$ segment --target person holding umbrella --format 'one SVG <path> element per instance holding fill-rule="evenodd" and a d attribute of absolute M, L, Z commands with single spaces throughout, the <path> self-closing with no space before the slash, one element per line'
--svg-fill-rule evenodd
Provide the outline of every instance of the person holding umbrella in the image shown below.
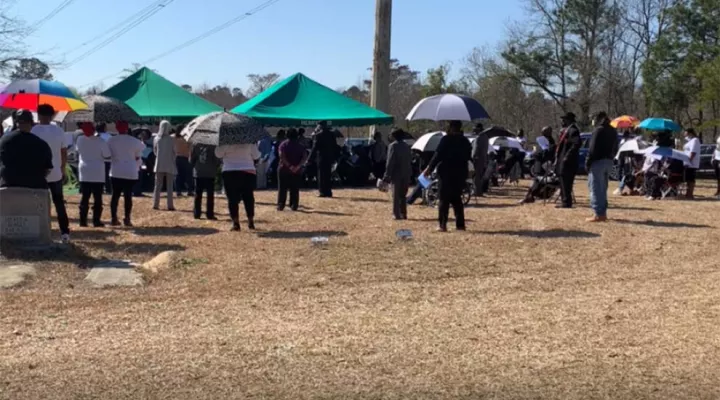
<path fill-rule="evenodd" d="M 462 194 L 468 175 L 468 164 L 471 158 L 471 146 L 467 138 L 462 134 L 462 121 L 449 121 L 447 128 L 447 134 L 441 138 L 434 156 L 423 174 L 428 177 L 431 172 L 437 168 L 439 183 L 438 231 L 446 233 L 450 206 L 453 206 L 456 222 L 456 229 L 461 231 L 466 229 L 464 214 L 464 205 L 462 199 Z"/>
<path fill-rule="evenodd" d="M 46 142 L 51 148 L 53 155 L 53 169 L 47 177 L 48 184 L 53 202 L 56 210 L 57 218 L 62 240 L 67 243 L 70 239 L 69 219 L 67 214 L 63 192 L 63 186 L 65 179 L 65 168 L 67 164 L 67 149 L 65 132 L 59 127 L 51 123 L 55 114 L 55 109 L 50 104 L 42 104 L 38 106 L 38 112 L 39 124 L 33 126 L 31 132 Z"/>
<path fill-rule="evenodd" d="M 240 231 L 239 214 L 239 202 L 243 202 L 248 222 L 248 229 L 255 230 L 254 220 L 255 202 L 254 193 L 256 182 L 256 172 L 255 163 L 261 156 L 257 144 L 230 144 L 218 146 L 215 150 L 215 155 L 222 160 L 222 176 L 228 202 L 229 211 L 232 221 L 232 231 Z"/>
<path fill-rule="evenodd" d="M 560 179 L 562 203 L 555 208 L 572 208 L 573 204 L 573 186 L 578 167 L 579 155 L 581 144 L 580 132 L 576 124 L 576 118 L 573 112 L 568 112 L 561 117 L 562 129 L 556 151 L 556 172 Z"/>
<path fill-rule="evenodd" d="M 697 171 L 700 167 L 700 160 L 701 144 L 694 129 L 692 128 L 687 128 L 684 133 L 687 142 L 684 147 L 684 151 L 688 156 L 690 160 L 689 164 L 685 167 L 685 179 L 687 187 L 686 198 L 690 200 L 694 199 L 694 191 Z"/>
<path fill-rule="evenodd" d="M 474 133 L 477 135 L 475 140 L 472 145 L 472 152 L 471 154 L 474 166 L 475 173 L 474 180 L 475 191 L 474 195 L 477 196 L 482 197 L 486 191 L 485 186 L 485 175 L 488 164 L 489 139 L 487 133 L 484 132 L 484 128 L 481 123 L 477 123 L 474 129 Z"/>

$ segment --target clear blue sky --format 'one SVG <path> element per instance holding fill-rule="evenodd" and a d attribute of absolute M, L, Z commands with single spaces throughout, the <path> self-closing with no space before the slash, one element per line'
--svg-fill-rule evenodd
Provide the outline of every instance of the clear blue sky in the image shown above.
<path fill-rule="evenodd" d="M 246 89 L 248 74 L 277 72 L 283 77 L 299 71 L 333 88 L 348 87 L 368 76 L 372 58 L 374 23 L 374 0 L 282 0 L 270 7 L 213 36 L 148 65 L 167 78 L 179 84 L 228 84 Z M 448 61 L 457 65 L 476 46 L 494 46 L 504 38 L 506 23 L 523 17 L 522 0 L 395 0 L 393 6 L 392 56 L 422 72 Z M 134 63 L 139 63 L 151 58 L 261 4 L 265 0 L 176 0 L 163 10 L 107 46 L 68 69 L 53 71 L 57 79 L 68 85 L 79 87 L 118 72 Z M 94 44 L 78 49 L 80 45 L 150 4 L 151 0 L 76 0 L 27 39 L 33 51 L 53 50 L 47 54 L 57 57 L 68 51 L 76 50 L 65 56 L 68 61 L 91 48 Z M 31 25 L 59 4 L 61 0 L 20 1 L 11 9 Z M 103 82 L 109 88 L 118 78 L 110 78 Z"/>

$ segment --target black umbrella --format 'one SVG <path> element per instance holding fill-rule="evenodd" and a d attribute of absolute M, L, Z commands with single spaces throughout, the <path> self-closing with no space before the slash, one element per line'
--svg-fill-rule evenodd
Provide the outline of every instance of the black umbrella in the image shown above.
<path fill-rule="evenodd" d="M 141 120 L 134 110 L 124 103 L 116 99 L 99 95 L 84 96 L 83 100 L 88 104 L 88 108 L 70 113 L 66 118 L 65 122 L 113 122 L 120 121 L 133 122 Z"/>
<path fill-rule="evenodd" d="M 493 126 L 483 131 L 488 137 L 488 138 L 499 137 L 516 137 L 514 136 L 516 135 L 502 127 L 497 126 Z"/>

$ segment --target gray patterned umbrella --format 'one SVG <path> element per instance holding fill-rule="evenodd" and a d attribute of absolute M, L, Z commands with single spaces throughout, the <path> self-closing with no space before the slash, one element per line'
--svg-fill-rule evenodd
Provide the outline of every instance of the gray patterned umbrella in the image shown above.
<path fill-rule="evenodd" d="M 194 143 L 214 145 L 251 144 L 270 136 L 263 126 L 253 119 L 248 117 L 224 112 L 213 112 L 198 117 L 191 121 L 183 130 L 180 134 L 190 143 Z"/>
<path fill-rule="evenodd" d="M 66 122 L 114 122 L 119 121 L 134 122 L 142 120 L 129 106 L 119 100 L 104 96 L 98 95 L 90 95 L 82 98 L 88 105 L 88 109 L 76 111 L 69 114 L 66 118 Z"/>

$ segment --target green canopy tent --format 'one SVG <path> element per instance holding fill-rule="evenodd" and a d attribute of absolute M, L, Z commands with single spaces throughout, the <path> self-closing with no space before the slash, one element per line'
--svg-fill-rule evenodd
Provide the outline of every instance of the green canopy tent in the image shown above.
<path fill-rule="evenodd" d="M 337 127 L 348 126 L 387 125 L 393 123 L 393 117 L 357 101 L 351 99 L 307 77 L 301 73 L 297 73 L 276 84 L 244 103 L 231 110 L 232 113 L 245 115 L 255 119 L 268 126 L 314 126 L 320 121 L 327 121 L 329 125 Z"/>
<path fill-rule="evenodd" d="M 186 90 L 147 68 L 144 67 L 102 93 L 103 96 L 114 98 L 124 102 L 134 110 L 140 117 L 149 118 L 169 118 L 173 120 L 188 120 L 214 111 L 224 111 L 221 107 L 206 100 Z"/>

